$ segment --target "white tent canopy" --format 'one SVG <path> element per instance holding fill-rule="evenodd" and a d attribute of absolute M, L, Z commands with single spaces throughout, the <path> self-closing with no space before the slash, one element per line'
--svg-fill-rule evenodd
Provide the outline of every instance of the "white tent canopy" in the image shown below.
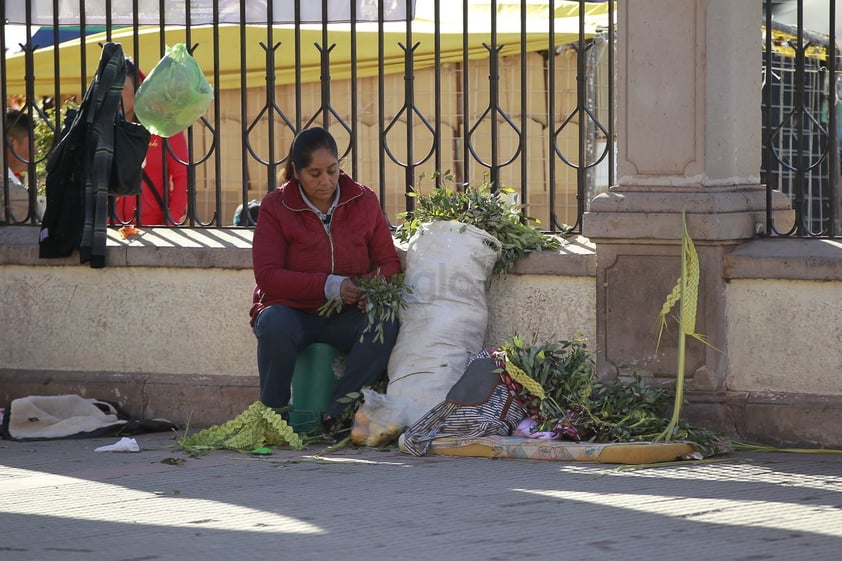
<path fill-rule="evenodd" d="M 322 0 L 308 0 L 297 2 L 286 0 L 248 0 L 242 2 L 243 8 L 241 14 L 241 0 L 217 0 L 217 15 L 219 23 L 246 23 L 251 24 L 309 22 L 342 22 L 351 20 L 354 3 L 347 0 L 327 0 L 327 11 L 322 14 Z M 137 0 L 137 22 L 141 25 L 188 25 L 197 25 L 214 24 L 214 0 L 190 0 L 187 11 L 183 2 L 166 2 L 162 11 L 160 0 Z M 56 15 L 53 10 L 53 0 L 32 0 L 31 22 L 36 25 L 54 25 L 54 14 L 63 25 L 78 25 L 82 22 L 83 8 L 78 1 L 60 0 Z M 110 25 L 133 25 L 135 21 L 134 0 L 110 0 Z M 89 25 L 109 25 L 106 16 L 107 0 L 87 0 L 84 4 L 84 22 Z M 406 21 L 407 9 L 412 10 L 416 0 L 383 2 L 383 21 Z M 378 0 L 356 0 L 355 14 L 357 21 L 378 21 Z M 8 23 L 26 23 L 26 1 L 7 3 L 6 16 Z M 296 19 L 296 4 L 300 5 Z"/>

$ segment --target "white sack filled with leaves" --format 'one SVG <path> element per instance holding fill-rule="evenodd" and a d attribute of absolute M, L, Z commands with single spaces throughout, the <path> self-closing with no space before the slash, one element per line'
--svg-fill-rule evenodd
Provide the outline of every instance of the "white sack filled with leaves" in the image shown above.
<path fill-rule="evenodd" d="M 400 331 L 389 361 L 387 395 L 401 404 L 405 417 L 404 421 L 411 425 L 431 408 L 444 399 L 447 393 L 464 372 L 470 358 L 482 349 L 488 321 L 486 287 L 501 252 L 501 245 L 495 237 L 476 227 L 455 221 L 435 221 L 421 225 L 409 241 L 406 257 L 405 284 L 413 289 L 406 297 L 406 308 L 399 312 Z"/>

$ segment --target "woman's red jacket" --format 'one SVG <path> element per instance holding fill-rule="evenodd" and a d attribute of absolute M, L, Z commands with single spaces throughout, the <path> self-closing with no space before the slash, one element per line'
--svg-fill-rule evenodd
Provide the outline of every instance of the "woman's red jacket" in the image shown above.
<path fill-rule="evenodd" d="M 401 267 L 388 223 L 374 191 L 343 174 L 339 176 L 340 199 L 333 213 L 328 234 L 320 217 L 307 206 L 295 180 L 289 181 L 263 198 L 253 239 L 252 258 L 256 283 L 250 315 L 252 321 L 264 307 L 276 304 L 302 309 L 315 314 L 326 302 L 324 287 L 327 276 L 333 274 L 352 277 L 371 276 L 378 271 L 387 279 L 400 271 Z"/>

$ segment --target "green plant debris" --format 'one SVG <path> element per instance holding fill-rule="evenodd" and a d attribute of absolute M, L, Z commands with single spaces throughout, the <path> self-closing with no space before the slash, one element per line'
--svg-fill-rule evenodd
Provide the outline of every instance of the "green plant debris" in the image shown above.
<path fill-rule="evenodd" d="M 801 448 L 777 447 L 769 445 L 739 441 L 733 441 L 733 449 L 736 451 L 759 452 L 770 452 L 814 454 L 842 454 L 842 450 L 838 449 L 810 448 Z"/>
<path fill-rule="evenodd" d="M 350 445 L 350 436 L 347 436 L 335 444 L 329 446 L 320 452 L 314 454 L 314 457 L 318 457 L 333 453 L 343 449 Z"/>
<path fill-rule="evenodd" d="M 587 348 L 585 339 L 577 336 L 571 341 L 548 342 L 538 343 L 535 336 L 529 344 L 516 334 L 499 347 L 510 361 L 540 383 L 547 397 L 542 401 L 524 389 L 518 397 L 526 404 L 527 410 L 539 423 L 535 430 L 557 432 L 567 439 L 601 443 L 620 442 L 651 441 L 665 430 L 670 421 L 666 417 L 674 395 L 674 387 L 655 387 L 647 385 L 636 372 L 627 380 L 619 380 L 613 384 L 602 383 L 595 375 L 595 367 L 592 354 Z M 699 447 L 705 457 L 730 450 L 730 440 L 706 429 L 692 426 L 680 419 L 673 430 L 673 439 L 691 442 Z"/>
<path fill-rule="evenodd" d="M 732 462 L 741 463 L 748 461 L 735 458 L 707 458 L 699 460 L 687 460 L 687 459 L 676 461 L 645 464 L 621 465 L 612 470 L 616 472 L 632 471 L 645 469 L 671 467 L 693 465 L 700 465 L 712 463 Z"/>

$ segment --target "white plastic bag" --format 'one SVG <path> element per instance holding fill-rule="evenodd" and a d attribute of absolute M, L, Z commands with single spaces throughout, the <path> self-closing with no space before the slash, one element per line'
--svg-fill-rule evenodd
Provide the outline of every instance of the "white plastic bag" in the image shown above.
<path fill-rule="evenodd" d="M 406 424 L 405 416 L 399 403 L 384 394 L 380 394 L 367 388 L 362 390 L 363 398 L 363 403 L 356 412 L 350 436 L 353 444 L 358 445 L 365 445 L 374 447 L 388 444 L 398 437 Z"/>

